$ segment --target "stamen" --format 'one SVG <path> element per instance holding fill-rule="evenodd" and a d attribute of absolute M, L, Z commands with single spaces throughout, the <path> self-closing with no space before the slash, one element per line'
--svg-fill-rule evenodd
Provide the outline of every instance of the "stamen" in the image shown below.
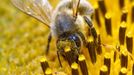
<path fill-rule="evenodd" d="M 47 68 L 45 72 L 45 75 L 52 75 L 52 70 L 49 68 Z"/>
<path fill-rule="evenodd" d="M 118 52 L 114 51 L 114 63 L 116 61 L 117 53 Z"/>
<path fill-rule="evenodd" d="M 111 14 L 110 13 L 106 13 L 105 18 L 105 26 L 107 34 L 112 36 L 112 27 L 111 24 L 112 26 L 111 19 Z"/>
<path fill-rule="evenodd" d="M 110 54 L 108 53 L 106 53 L 104 57 L 104 65 L 106 65 L 108 69 L 108 75 L 110 74 L 111 62 Z"/>
<path fill-rule="evenodd" d="M 123 0 L 119 0 L 120 10 L 121 8 L 122 10 L 125 5 L 125 1 Z"/>
<path fill-rule="evenodd" d="M 103 65 L 100 70 L 100 75 L 108 75 L 108 69 L 106 65 Z"/>
<path fill-rule="evenodd" d="M 126 42 L 127 50 L 131 53 L 132 53 L 133 47 L 133 37 L 132 36 L 128 34 L 126 37 Z"/>
<path fill-rule="evenodd" d="M 96 3 L 95 10 L 95 14 L 94 12 L 95 19 L 97 23 L 98 26 L 101 27 L 100 17 L 99 12 L 99 7 L 98 9 L 97 5 Z"/>
<path fill-rule="evenodd" d="M 70 51 L 65 52 L 65 56 L 64 56 L 70 66 L 71 66 L 73 62 L 78 62 L 78 52 L 74 50 L 70 50 Z"/>
<path fill-rule="evenodd" d="M 119 30 L 119 39 L 120 45 L 124 45 L 125 36 L 126 28 L 126 22 L 122 22 L 120 27 Z"/>
<path fill-rule="evenodd" d="M 121 68 L 119 75 L 127 75 L 127 69 L 123 67 L 124 68 Z"/>
<path fill-rule="evenodd" d="M 88 75 L 88 70 L 87 66 L 84 55 L 80 54 L 82 55 L 79 55 L 79 59 L 78 57 L 80 67 L 82 74 L 83 75 Z"/>
<path fill-rule="evenodd" d="M 102 49 L 101 42 L 100 33 L 98 36 L 98 42 L 97 49 L 96 49 L 98 54 L 101 54 L 102 53 Z"/>
<path fill-rule="evenodd" d="M 120 55 L 121 59 L 121 67 L 123 67 L 127 68 L 128 64 L 128 56 L 127 51 L 123 50 L 121 52 L 121 57 Z"/>
<path fill-rule="evenodd" d="M 125 21 L 123 22 L 127 22 L 127 20 L 128 10 L 125 9 L 122 11 L 121 22 Z"/>
<path fill-rule="evenodd" d="M 87 39 L 91 39 L 90 40 L 87 45 L 88 50 L 91 60 L 92 63 L 95 64 L 97 59 L 96 57 L 95 46 L 95 45 L 92 39 L 89 38 Z"/>
<path fill-rule="evenodd" d="M 40 62 L 41 64 L 42 69 L 45 75 L 49 73 L 50 74 L 48 67 L 49 69 L 49 65 L 46 59 L 47 58 L 41 58 Z M 47 71 L 47 69 L 48 69 L 48 70 Z"/>
<path fill-rule="evenodd" d="M 71 67 L 72 71 L 72 75 L 79 75 L 78 66 L 79 65 L 75 62 L 73 63 L 72 63 Z"/>
<path fill-rule="evenodd" d="M 99 0 L 98 3 L 101 11 L 104 16 L 106 12 L 107 12 L 104 0 Z"/>

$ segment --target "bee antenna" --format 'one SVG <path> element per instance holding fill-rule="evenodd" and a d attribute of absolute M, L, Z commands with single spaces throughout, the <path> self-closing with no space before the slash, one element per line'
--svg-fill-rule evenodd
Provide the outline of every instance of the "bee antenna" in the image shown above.
<path fill-rule="evenodd" d="M 74 12 L 75 21 L 77 18 L 79 5 L 80 5 L 80 0 L 78 0 L 78 2 L 76 6 L 77 7 L 73 9 L 73 14 Z"/>
<path fill-rule="evenodd" d="M 76 11 L 76 16 L 75 14 L 76 18 L 78 14 L 78 9 L 80 4 L 80 0 L 78 0 Z"/>

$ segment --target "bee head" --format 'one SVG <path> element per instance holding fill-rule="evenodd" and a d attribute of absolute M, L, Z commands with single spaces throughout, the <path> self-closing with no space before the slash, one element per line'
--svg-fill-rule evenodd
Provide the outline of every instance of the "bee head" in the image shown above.
<path fill-rule="evenodd" d="M 78 35 L 77 34 L 73 34 L 69 35 L 66 33 L 62 35 L 61 35 L 58 41 L 57 42 L 57 49 L 61 50 L 65 50 L 65 51 L 69 49 L 70 50 L 79 50 L 81 46 L 81 41 Z"/>

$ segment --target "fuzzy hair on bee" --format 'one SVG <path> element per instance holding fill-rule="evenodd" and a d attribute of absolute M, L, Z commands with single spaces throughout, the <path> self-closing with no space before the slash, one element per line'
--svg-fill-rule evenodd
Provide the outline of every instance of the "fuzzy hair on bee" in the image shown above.
<path fill-rule="evenodd" d="M 77 7 L 75 2 L 74 6 L 73 3 L 73 1 L 76 1 L 74 0 L 61 0 L 61 1 L 57 6 L 57 7 L 54 11 L 53 18 L 52 25 L 51 23 L 52 33 L 56 33 L 54 34 L 55 36 L 60 35 L 64 32 L 69 31 L 73 32 L 78 30 L 82 27 L 84 27 L 81 25 L 85 25 L 83 23 L 84 21 L 82 16 L 87 15 L 89 16 L 90 15 L 94 12 L 93 8 L 90 3 L 85 0 L 80 0 L 80 3 L 78 9 L 73 9 Z M 75 20 L 74 10 L 77 10 L 78 16 L 77 14 L 77 19 Z M 62 28 L 58 26 L 60 24 L 57 24 L 58 22 L 63 23 L 65 24 L 61 24 L 61 26 L 63 25 L 64 29 L 63 27 L 63 31 L 61 30 Z M 54 31 L 52 30 L 56 30 L 56 31 Z M 68 24 L 71 23 L 73 24 Z M 57 30 L 55 29 L 59 29 Z"/>
<path fill-rule="evenodd" d="M 87 23 L 90 28 L 91 24 L 93 28 L 93 26 L 91 23 L 90 15 L 94 12 L 94 10 L 90 3 L 88 1 L 84 0 L 60 0 L 60 1 L 56 7 L 57 8 L 53 8 L 49 2 L 48 0 L 11 0 L 14 6 L 16 7 L 20 10 L 28 15 L 32 16 L 33 17 L 41 22 L 45 25 L 51 29 L 50 34 L 48 37 L 48 42 L 46 50 L 46 54 L 48 54 L 50 42 L 51 42 L 52 37 L 55 37 L 57 41 L 56 40 L 57 50 L 58 48 L 57 53 L 60 64 L 61 66 L 61 62 L 59 56 L 60 55 L 62 55 L 65 59 L 69 61 L 69 64 L 70 64 L 73 62 L 77 61 L 81 46 L 87 42 L 84 32 L 85 31 L 81 29 L 87 26 L 83 23 L 87 22 Z M 70 60 L 72 61 L 70 63 L 69 59 Z M 67 47 L 67 51 L 66 49 Z M 84 17 L 86 18 L 83 18 Z M 68 52 L 70 53 L 67 53 Z"/>

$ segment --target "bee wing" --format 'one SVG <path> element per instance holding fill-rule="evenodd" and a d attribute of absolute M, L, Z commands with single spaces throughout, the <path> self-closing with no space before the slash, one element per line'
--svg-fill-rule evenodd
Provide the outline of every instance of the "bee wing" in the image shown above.
<path fill-rule="evenodd" d="M 29 15 L 40 21 L 49 27 L 51 26 L 49 26 L 50 24 L 51 15 L 52 11 L 52 7 L 47 0 L 11 0 L 14 6 L 16 7 L 28 15 Z"/>

